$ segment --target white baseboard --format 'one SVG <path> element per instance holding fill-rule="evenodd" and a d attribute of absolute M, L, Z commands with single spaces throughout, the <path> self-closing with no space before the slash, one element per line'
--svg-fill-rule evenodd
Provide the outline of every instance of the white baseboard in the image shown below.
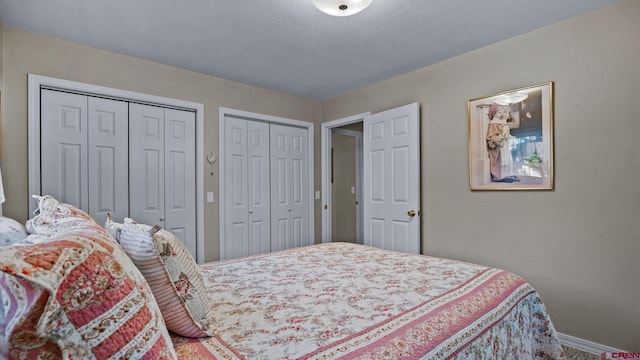
<path fill-rule="evenodd" d="M 586 352 L 600 356 L 603 353 L 610 353 L 625 352 L 622 350 L 618 349 L 572 336 L 561 333 L 558 333 L 558 337 L 562 345 L 564 345 Z"/>

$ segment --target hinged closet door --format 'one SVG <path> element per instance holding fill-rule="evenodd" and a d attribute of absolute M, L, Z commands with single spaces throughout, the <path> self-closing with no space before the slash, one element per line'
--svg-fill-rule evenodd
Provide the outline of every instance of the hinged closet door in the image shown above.
<path fill-rule="evenodd" d="M 171 109 L 165 109 L 165 141 L 164 145 L 165 159 L 165 227 L 183 241 L 188 250 L 195 256 L 196 252 L 196 190 L 195 167 L 195 112 Z"/>
<path fill-rule="evenodd" d="M 88 144 L 89 214 L 100 224 L 104 224 L 107 218 L 107 213 L 111 212 L 113 220 L 120 222 L 129 215 L 128 160 L 128 102 L 92 97 L 88 97 Z"/>
<path fill-rule="evenodd" d="M 164 108 L 132 103 L 129 106 L 129 159 L 130 217 L 139 223 L 151 225 L 159 225 L 165 228 L 165 208 L 164 199 L 165 177 L 164 154 Z"/>
<path fill-rule="evenodd" d="M 221 259 L 230 259 L 245 256 L 249 253 L 248 244 L 248 216 L 248 198 L 247 189 L 248 185 L 247 174 L 247 158 L 248 154 L 247 143 L 247 120 L 230 117 L 225 117 L 224 124 L 225 147 L 224 154 L 224 167 L 223 172 L 226 185 L 227 184 L 225 208 L 220 210 L 225 212 L 225 235 L 220 244 Z"/>
<path fill-rule="evenodd" d="M 89 203 L 88 188 L 87 145 L 88 141 L 87 130 L 87 96 L 42 89 L 41 95 L 41 195 L 51 195 L 60 201 L 74 205 L 88 212 Z"/>
<path fill-rule="evenodd" d="M 308 176 L 307 129 L 270 124 L 271 179 L 271 250 L 275 251 L 309 244 L 308 229 L 309 225 L 308 204 Z"/>
<path fill-rule="evenodd" d="M 248 233 L 249 251 L 248 255 L 266 253 L 271 250 L 270 231 L 271 222 L 270 187 L 269 124 L 264 122 L 248 121 L 247 127 L 248 171 L 248 204 L 249 222 Z"/>
<path fill-rule="evenodd" d="M 291 162 L 291 202 L 292 242 L 291 246 L 296 247 L 310 245 L 309 236 L 309 191 L 309 167 L 307 138 L 307 130 L 301 128 L 289 127 L 290 134 L 291 148 L 290 154 Z"/>
<path fill-rule="evenodd" d="M 224 124 L 225 149 L 224 154 L 224 180 L 227 185 L 225 208 L 225 237 L 221 243 L 221 259 L 229 259 L 256 254 L 265 253 L 271 251 L 270 236 L 270 216 L 269 127 L 267 123 L 231 117 L 225 117 Z"/>

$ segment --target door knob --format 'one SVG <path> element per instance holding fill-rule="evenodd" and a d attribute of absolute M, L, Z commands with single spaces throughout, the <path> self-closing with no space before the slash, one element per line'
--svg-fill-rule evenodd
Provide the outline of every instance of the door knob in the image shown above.
<path fill-rule="evenodd" d="M 161 217 L 160 216 L 159 221 L 163 222 L 165 220 L 163 219 L 165 218 Z"/>
<path fill-rule="evenodd" d="M 409 210 L 407 213 L 408 216 L 410 217 L 414 217 L 416 215 L 416 211 L 414 210 Z"/>

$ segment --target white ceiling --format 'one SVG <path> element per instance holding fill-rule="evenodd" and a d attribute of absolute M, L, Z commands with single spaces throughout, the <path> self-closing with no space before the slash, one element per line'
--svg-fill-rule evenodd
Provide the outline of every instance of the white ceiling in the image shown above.
<path fill-rule="evenodd" d="M 120 53 L 219 77 L 315 99 L 325 99 L 527 32 L 612 3 L 617 0 L 374 0 L 370 7 L 357 15 L 346 17 L 332 17 L 318 11 L 308 0 L 0 0 L 0 20 L 6 25 Z"/>

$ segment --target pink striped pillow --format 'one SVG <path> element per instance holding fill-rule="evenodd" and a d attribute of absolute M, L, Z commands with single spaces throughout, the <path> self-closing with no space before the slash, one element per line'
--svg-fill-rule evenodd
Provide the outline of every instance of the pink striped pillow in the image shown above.
<path fill-rule="evenodd" d="M 159 306 L 168 329 L 182 336 L 192 338 L 213 336 L 214 332 L 211 326 L 210 312 L 210 303 L 199 268 L 191 255 L 181 241 L 170 232 L 162 229 L 158 226 L 152 227 L 137 223 L 131 219 L 127 218 L 122 225 L 108 220 L 105 226 L 119 242 L 147 280 Z"/>

